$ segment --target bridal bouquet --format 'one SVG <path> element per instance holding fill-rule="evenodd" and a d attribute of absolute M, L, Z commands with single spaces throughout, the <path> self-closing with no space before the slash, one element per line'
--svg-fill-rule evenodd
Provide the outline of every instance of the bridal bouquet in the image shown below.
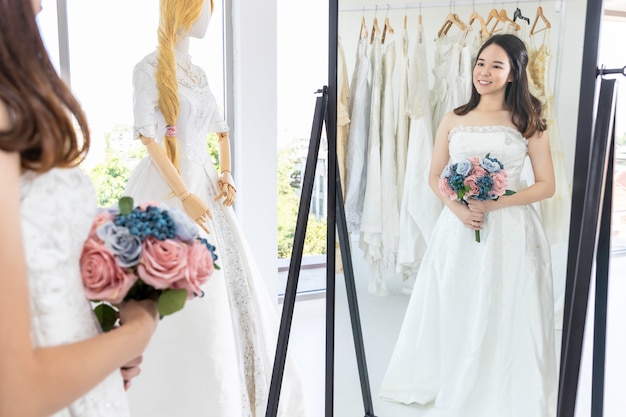
<path fill-rule="evenodd" d="M 219 267 L 214 263 L 217 258 L 214 247 L 198 235 L 198 226 L 182 211 L 158 203 L 148 202 L 135 207 L 131 197 L 121 197 L 118 206 L 100 209 L 96 215 L 80 258 L 80 267 L 83 284 L 87 298 L 98 303 L 93 309 L 104 331 L 112 330 L 117 320 L 115 305 L 130 299 L 138 300 L 156 298 L 160 315 L 166 316 L 183 308 L 186 300 L 203 295 L 201 287 Z"/>
<path fill-rule="evenodd" d="M 457 200 L 466 203 L 469 198 L 474 198 L 481 201 L 488 200 L 496 200 L 503 195 L 511 195 L 516 192 L 506 189 L 507 183 L 507 174 L 502 163 L 488 154 L 484 158 L 475 157 L 471 157 L 445 167 L 439 179 L 439 190 L 446 196 L 453 200 Z M 476 229 L 475 234 L 475 241 L 480 243 L 480 231 Z"/>

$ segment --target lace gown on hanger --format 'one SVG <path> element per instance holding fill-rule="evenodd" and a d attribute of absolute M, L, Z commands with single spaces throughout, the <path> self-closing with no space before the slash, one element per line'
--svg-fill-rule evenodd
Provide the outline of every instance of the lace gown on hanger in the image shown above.
<path fill-rule="evenodd" d="M 554 98 L 549 88 L 549 71 L 550 53 L 548 43 L 546 43 L 547 31 L 545 31 L 543 41 L 539 46 L 535 46 L 534 37 L 530 38 L 528 74 L 530 78 L 530 83 L 531 92 L 543 103 L 544 116 L 548 123 L 548 130 L 551 152 L 555 174 L 555 182 L 556 188 L 554 196 L 540 202 L 542 218 L 546 232 L 551 243 L 567 242 L 569 233 L 569 224 L 571 200 L 571 194 L 569 185 L 570 181 L 566 173 L 565 158 L 558 126 L 554 112 Z"/>
<path fill-rule="evenodd" d="M 433 146 L 433 130 L 431 124 L 431 113 L 428 95 L 428 77 L 426 40 L 423 35 L 423 26 L 420 22 L 410 69 L 409 84 L 409 100 L 407 111 L 410 121 L 407 161 L 404 186 L 402 190 L 402 201 L 400 207 L 400 235 L 398 248 L 397 271 L 403 273 L 405 278 L 414 277 L 417 272 L 431 234 L 442 207 L 440 201 L 433 192 L 428 181 L 429 169 Z"/>
<path fill-rule="evenodd" d="M 399 220 L 395 162 L 394 104 L 393 99 L 392 77 L 395 61 L 395 46 L 393 42 L 382 48 L 381 39 L 377 35 L 371 48 L 372 70 L 372 84 L 367 162 L 367 172 L 363 211 L 361 222 L 359 247 L 363 250 L 365 259 L 371 266 L 371 274 L 369 278 L 368 291 L 375 295 L 388 295 L 387 277 L 394 271 L 399 231 Z"/>
<path fill-rule="evenodd" d="M 258 417 L 264 415 L 276 348 L 278 317 L 232 209 L 215 200 L 218 175 L 206 149 L 207 132 L 228 131 L 227 126 L 220 113 L 204 72 L 200 67 L 192 64 L 189 57 L 176 56 L 179 87 L 180 113 L 177 125 L 177 135 L 180 147 L 180 168 L 181 176 L 189 191 L 207 203 L 213 216 L 208 226 L 211 232 L 207 237 L 217 248 L 221 270 L 216 272 L 203 289 L 205 296 L 191 301 L 179 312 L 162 320 L 144 356 L 141 375 L 130 390 L 131 411 L 138 416 L 167 417 Z M 162 141 L 165 131 L 164 117 L 158 109 L 158 94 L 155 77 L 157 58 L 155 51 L 137 64 L 134 71 L 134 100 L 135 136 L 141 135 Z M 148 155 L 141 161 L 132 174 L 125 191 L 137 201 L 157 200 L 182 209 L 180 202 L 172 193 Z M 281 392 L 279 414 L 284 417 L 306 415 L 300 377 L 292 362 L 288 359 Z"/>
<path fill-rule="evenodd" d="M 363 207 L 366 182 L 368 141 L 371 89 L 369 78 L 370 74 L 370 61 L 367 55 L 369 40 L 367 36 L 362 36 L 359 41 L 356 57 L 356 62 L 350 87 L 350 98 L 349 102 L 350 122 L 349 136 L 347 142 L 345 192 L 345 208 L 348 231 L 354 233 L 358 233 L 360 229 Z"/>
<path fill-rule="evenodd" d="M 21 176 L 21 222 L 29 283 L 31 319 L 31 336 L 34 346 L 56 346 L 85 340 L 101 333 L 99 325 L 85 296 L 80 273 L 79 260 L 84 242 L 87 237 L 93 221 L 96 209 L 96 196 L 89 178 L 78 168 L 65 169 L 54 169 L 40 176 L 30 171 Z M 120 371 L 115 371 L 87 394 L 51 417 L 129 417 L 128 405 Z"/>
<path fill-rule="evenodd" d="M 488 213 L 481 234 L 481 243 L 475 242 L 474 231 L 467 228 L 446 206 L 437 222 L 423 260 L 390 363 L 381 388 L 381 397 L 395 402 L 429 404 L 423 417 L 554 417 L 556 412 L 557 379 L 555 358 L 551 268 L 549 244 L 535 209 L 529 205 L 504 208 Z M 520 173 L 527 151 L 527 140 L 516 130 L 509 127 L 495 126 L 491 127 L 456 127 L 449 134 L 451 163 L 469 157 L 490 154 L 501 161 L 508 173 L 508 189 L 518 190 Z"/>

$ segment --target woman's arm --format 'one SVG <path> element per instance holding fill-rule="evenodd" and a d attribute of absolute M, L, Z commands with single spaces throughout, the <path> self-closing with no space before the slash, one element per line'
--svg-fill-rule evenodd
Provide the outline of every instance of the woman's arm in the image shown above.
<path fill-rule="evenodd" d="M 20 159 L 18 154 L 0 151 L 0 176 L 3 180 L 3 191 L 0 195 L 0 283 L 0 294 L 4 295 L 0 307 L 0 416 L 22 417 L 47 416 L 66 406 L 95 386 L 108 375 L 116 371 L 124 364 L 141 355 L 155 328 L 158 320 L 156 305 L 153 301 L 128 303 L 121 312 L 125 325 L 111 332 L 83 342 L 52 348 L 34 348 L 31 341 L 30 308 L 26 265 L 21 232 L 20 201 Z M 4 106 L 0 102 L 0 130 L 7 130 L 10 125 Z"/>
<path fill-rule="evenodd" d="M 478 201 L 472 199 L 468 202 L 471 210 L 486 211 L 491 211 L 511 206 L 531 204 L 550 197 L 555 193 L 555 180 L 548 133 L 545 131 L 536 134 L 528 140 L 528 153 L 532 164 L 535 181 L 532 185 L 509 196 L 502 196 L 497 200 Z"/>
<path fill-rule="evenodd" d="M 443 117 L 436 134 L 429 174 L 429 184 L 433 191 L 437 196 L 459 219 L 464 224 L 468 227 L 475 230 L 479 229 L 484 217 L 483 213 L 470 211 L 466 205 L 456 200 L 452 200 L 441 193 L 438 186 L 441 173 L 450 160 L 449 149 L 449 141 L 448 136 L 451 129 L 458 124 L 458 117 L 451 112 Z"/>

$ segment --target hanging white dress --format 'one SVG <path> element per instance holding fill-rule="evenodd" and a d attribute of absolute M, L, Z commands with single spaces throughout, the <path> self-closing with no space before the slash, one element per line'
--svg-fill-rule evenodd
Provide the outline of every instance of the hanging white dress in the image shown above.
<path fill-rule="evenodd" d="M 358 45 L 355 64 L 350 89 L 349 109 L 350 113 L 350 126 L 347 146 L 346 159 L 345 198 L 344 204 L 348 231 L 354 233 L 359 232 L 363 210 L 366 180 L 371 91 L 370 79 L 369 81 L 371 63 L 367 55 L 369 40 L 367 36 L 362 36 Z"/>
<path fill-rule="evenodd" d="M 409 46 L 407 31 L 405 26 L 402 35 L 402 43 L 398 69 L 399 79 L 398 102 L 398 112 L 396 132 L 396 158 L 398 201 L 398 207 L 400 206 L 402 198 L 402 191 L 404 188 L 405 174 L 407 162 L 407 155 L 409 135 L 409 117 L 405 109 L 407 108 L 409 95 L 408 86 L 409 64 L 409 54 L 408 50 Z"/>
<path fill-rule="evenodd" d="M 521 205 L 489 212 L 481 232 L 481 243 L 475 241 L 474 231 L 468 228 L 445 206 L 431 236 L 380 392 L 382 398 L 395 402 L 425 404 L 427 409 L 422 417 L 554 417 L 556 413 L 557 381 L 554 333 L 550 247 L 538 215 L 532 205 Z M 468 157 L 490 154 L 502 162 L 508 173 L 508 189 L 518 190 L 521 169 L 527 152 L 528 141 L 514 128 L 501 126 L 483 127 L 456 127 L 449 133 L 449 147 L 451 164 Z"/>
<path fill-rule="evenodd" d="M 470 97 L 472 84 L 472 44 L 465 42 L 468 30 L 456 32 L 452 34 L 439 36 L 436 40 L 435 64 L 432 70 L 435 78 L 431 92 L 432 122 L 433 130 L 436 131 L 443 116 L 457 107 L 467 103 Z"/>
<path fill-rule="evenodd" d="M 399 210 L 398 171 L 396 157 L 396 132 L 395 101 L 393 85 L 393 78 L 396 59 L 396 52 L 395 41 L 389 41 L 389 34 L 383 57 L 383 86 L 381 102 L 381 181 L 382 187 L 380 197 L 381 216 L 380 220 L 382 227 L 381 235 L 382 245 L 382 260 L 380 274 L 380 280 L 388 280 L 395 271 L 399 234 Z"/>
<path fill-rule="evenodd" d="M 129 392 L 132 415 L 159 417 L 260 417 L 265 413 L 277 339 L 278 317 L 232 209 L 216 201 L 218 176 L 206 149 L 207 133 L 228 131 L 210 88 L 204 70 L 190 62 L 190 57 L 176 55 L 180 110 L 176 131 L 180 147 L 180 174 L 189 192 L 199 196 L 209 207 L 213 217 L 208 226 L 211 232 L 208 238 L 217 248 L 221 270 L 216 272 L 203 289 L 206 296 L 189 301 L 183 310 L 162 320 L 143 358 L 142 372 Z M 155 74 L 158 56 L 153 52 L 136 65 L 133 76 L 134 96 L 134 132 L 161 142 L 165 132 L 165 120 L 159 109 Z M 135 168 L 124 192 L 137 202 L 157 200 L 182 209 L 182 205 L 165 182 L 148 155 Z M 307 415 L 300 377 L 292 362 L 288 359 L 280 399 L 279 415 L 286 417 Z"/>
<path fill-rule="evenodd" d="M 338 161 L 339 173 L 342 185 L 342 192 L 345 196 L 346 160 L 347 145 L 350 122 L 349 104 L 350 96 L 350 89 L 344 52 L 341 41 L 339 38 L 338 43 L 338 71 L 337 81 L 338 85 L 337 108 L 337 132 L 336 136 L 337 146 L 336 152 Z"/>
<path fill-rule="evenodd" d="M 360 238 L 360 247 L 363 251 L 365 259 L 370 265 L 368 291 L 375 295 L 389 295 L 387 281 L 395 269 L 399 231 L 399 222 L 395 152 L 395 127 L 393 89 L 392 80 L 396 56 L 394 41 L 386 45 L 381 57 L 380 39 L 376 38 L 372 47 L 372 93 L 366 188 Z"/>
<path fill-rule="evenodd" d="M 29 170 L 21 176 L 20 186 L 21 198 L 21 225 L 29 285 L 31 322 L 31 339 L 35 347 L 57 346 L 86 340 L 101 333 L 100 327 L 92 311 L 91 304 L 86 298 L 81 278 L 79 260 L 96 212 L 96 196 L 92 184 L 81 168 L 62 169 L 58 168 L 40 175 Z M 64 409 L 50 417 L 129 417 L 129 407 L 120 370 L 116 370 L 93 389 Z"/>
<path fill-rule="evenodd" d="M 551 152 L 555 176 L 555 194 L 551 198 L 540 201 L 542 219 L 546 232 L 551 243 L 567 242 L 569 234 L 571 200 L 570 181 L 566 172 L 565 158 L 558 126 L 554 110 L 554 100 L 549 85 L 549 72 L 550 56 L 549 44 L 546 40 L 546 30 L 542 44 L 535 47 L 533 36 L 530 39 L 528 72 L 531 78 L 533 87 L 531 91 L 543 104 L 544 117 L 547 121 Z"/>
<path fill-rule="evenodd" d="M 364 259 L 370 266 L 371 272 L 368 284 L 368 291 L 373 294 L 384 295 L 388 293 L 387 286 L 380 272 L 383 254 L 382 233 L 383 227 L 381 201 L 382 189 L 381 166 L 381 152 L 382 146 L 381 139 L 382 125 L 381 120 L 382 109 L 381 105 L 383 90 L 383 61 L 380 37 L 376 35 L 370 49 L 370 54 L 372 73 L 372 82 L 369 131 L 368 138 L 366 183 L 363 208 L 363 213 L 361 221 L 359 246 L 363 252 Z"/>
<path fill-rule="evenodd" d="M 410 125 L 405 179 L 400 210 L 400 232 L 398 250 L 397 271 L 403 273 L 405 279 L 416 273 L 427 246 L 431 234 L 442 207 L 441 202 L 430 187 L 428 179 L 430 162 L 432 156 L 434 135 L 431 123 L 431 113 L 428 95 L 428 79 L 427 48 L 423 34 L 423 26 L 420 22 L 409 74 L 409 100 L 406 112 L 410 118 Z"/>

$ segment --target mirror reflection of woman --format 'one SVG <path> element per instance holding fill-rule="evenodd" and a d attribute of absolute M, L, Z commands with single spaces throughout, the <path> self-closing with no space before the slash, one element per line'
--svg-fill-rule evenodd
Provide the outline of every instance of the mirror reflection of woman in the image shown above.
<path fill-rule="evenodd" d="M 187 304 L 183 310 L 163 320 L 161 330 L 155 334 L 153 346 L 145 352 L 141 376 L 130 391 L 131 409 L 133 415 L 159 417 L 256 417 L 265 413 L 276 345 L 278 317 L 231 207 L 237 193 L 231 173 L 228 127 L 212 93 L 204 70 L 193 63 L 189 54 L 189 39 L 205 37 L 214 4 L 209 0 L 160 0 L 159 47 L 135 65 L 133 76 L 134 100 L 134 135 L 145 145 L 149 155 L 142 160 L 133 172 L 124 193 L 139 201 L 158 201 L 181 208 L 209 232 L 206 238 L 217 246 L 219 268 L 203 288 L 204 296 Z M 287 360 L 278 414 L 284 417 L 307 416 L 300 377 L 292 361 Z M 214 165 L 207 150 L 207 134 L 213 132 L 218 135 L 219 173 Z"/>
<path fill-rule="evenodd" d="M 35 16 L 42 8 L 40 0 L 8 0 L 0 3 L 0 61 L 0 177 L 3 183 L 0 199 L 0 292 L 4 296 L 0 306 L 0 417 L 129 417 L 129 407 L 124 388 L 137 371 L 140 358 L 158 323 L 156 301 L 130 301 L 121 305 L 120 316 L 123 325 L 103 334 L 86 297 L 80 271 L 79 259 L 93 222 L 97 206 L 96 194 L 90 181 L 79 165 L 89 149 L 90 137 L 87 120 L 77 100 L 55 71 L 39 33 Z"/>
<path fill-rule="evenodd" d="M 528 56 L 524 43 L 514 35 L 493 35 L 481 46 L 473 71 L 473 87 L 470 101 L 444 116 L 437 132 L 429 176 L 431 187 L 445 205 L 434 231 L 418 275 L 402 326 L 380 393 L 382 398 L 394 402 L 424 404 L 427 417 L 553 417 L 556 413 L 557 375 L 554 333 L 550 247 L 539 217 L 531 204 L 550 197 L 555 188 L 549 141 L 539 101 L 529 93 L 526 71 Z M 491 200 L 469 199 L 466 204 L 450 199 L 439 190 L 440 176 L 446 165 L 471 157 L 484 157 L 488 155 L 499 160 L 508 174 L 508 188 L 516 193 Z M 520 175 L 526 154 L 532 162 L 535 184 L 522 188 Z M 475 241 L 475 231 L 480 231 L 480 242 Z"/>

